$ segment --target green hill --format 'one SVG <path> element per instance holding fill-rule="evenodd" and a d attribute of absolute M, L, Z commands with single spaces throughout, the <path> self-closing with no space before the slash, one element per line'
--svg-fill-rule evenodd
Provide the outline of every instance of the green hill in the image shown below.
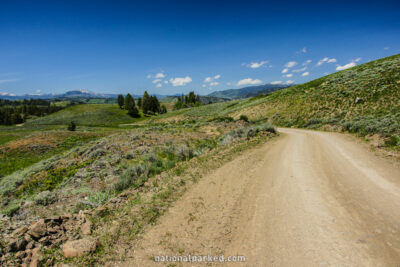
<path fill-rule="evenodd" d="M 367 63 L 302 84 L 283 89 L 269 94 L 246 99 L 214 104 L 191 109 L 179 114 L 180 118 L 185 117 L 189 118 L 202 117 L 208 119 L 215 117 L 231 116 L 237 119 L 241 115 L 246 115 L 252 120 L 268 120 L 278 126 L 309 128 L 316 128 L 357 133 L 362 136 L 378 134 L 385 139 L 387 145 L 400 146 L 400 54 Z M 166 115 L 172 117 L 173 113 Z"/>
<path fill-rule="evenodd" d="M 47 116 L 43 117 L 27 122 L 26 125 L 66 125 L 73 121 L 78 125 L 95 126 L 114 126 L 125 123 L 130 123 L 136 120 L 128 115 L 126 110 L 121 109 L 115 104 L 83 104 L 81 105 L 75 105 L 62 110 Z"/>

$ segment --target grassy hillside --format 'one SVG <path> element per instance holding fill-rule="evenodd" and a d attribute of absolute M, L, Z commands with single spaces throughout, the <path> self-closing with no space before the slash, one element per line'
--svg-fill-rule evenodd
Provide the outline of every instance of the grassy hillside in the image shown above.
<path fill-rule="evenodd" d="M 131 116 L 127 115 L 127 111 L 120 109 L 117 105 L 113 104 L 85 104 L 79 105 L 72 106 L 58 112 L 51 114 L 51 115 L 27 122 L 28 125 L 66 125 L 73 121 L 78 125 L 95 126 L 114 126 L 125 123 L 130 123 L 135 121 L 138 119 L 133 119 Z"/>
<path fill-rule="evenodd" d="M 386 141 L 386 145 L 393 146 L 400 146 L 400 55 L 395 55 L 332 74 L 306 83 L 277 91 L 266 96 L 259 96 L 244 100 L 221 103 L 190 109 L 175 115 L 180 119 L 198 119 L 202 118 L 211 119 L 215 117 L 230 116 L 236 119 L 241 115 L 246 115 L 252 120 L 268 120 L 279 126 L 307 128 L 324 128 L 332 130 L 345 131 L 356 133 L 362 136 L 378 134 Z M 175 113 L 169 113 L 165 117 L 173 118 Z"/>
<path fill-rule="evenodd" d="M 223 98 L 230 99 L 238 99 L 245 98 L 262 94 L 266 94 L 288 87 L 284 85 L 263 84 L 265 85 L 251 86 L 238 89 L 230 89 L 221 91 L 217 91 L 210 94 L 208 96 Z"/>

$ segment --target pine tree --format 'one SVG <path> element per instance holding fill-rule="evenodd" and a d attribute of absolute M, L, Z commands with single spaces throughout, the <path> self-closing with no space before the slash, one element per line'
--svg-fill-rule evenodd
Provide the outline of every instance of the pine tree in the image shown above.
<path fill-rule="evenodd" d="M 127 94 L 127 96 L 125 98 L 125 108 L 128 112 L 129 115 L 133 117 L 140 117 L 139 112 L 137 108 L 133 97 L 129 94 Z"/>
<path fill-rule="evenodd" d="M 146 90 L 143 95 L 142 104 L 142 109 L 144 114 L 148 114 L 148 113 L 151 109 L 151 100 L 149 95 Z"/>
<path fill-rule="evenodd" d="M 124 98 L 122 94 L 121 94 L 119 95 L 118 96 L 118 104 L 121 109 L 122 109 L 122 107 L 124 104 Z"/>

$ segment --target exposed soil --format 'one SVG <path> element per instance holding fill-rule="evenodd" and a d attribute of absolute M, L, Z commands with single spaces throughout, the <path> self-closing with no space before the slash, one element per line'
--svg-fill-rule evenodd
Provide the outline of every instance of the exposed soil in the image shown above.
<path fill-rule="evenodd" d="M 364 145 L 354 142 L 351 137 L 342 134 L 290 129 L 280 129 L 281 137 L 267 143 L 260 148 L 249 151 L 205 177 L 187 191 L 184 195 L 157 224 L 145 232 L 137 245 L 133 246 L 130 254 L 125 262 L 112 264 L 122 266 L 155 266 L 154 255 L 245 255 L 246 263 L 237 263 L 236 266 L 398 266 L 400 259 L 400 167 L 380 157 L 367 149 Z"/>

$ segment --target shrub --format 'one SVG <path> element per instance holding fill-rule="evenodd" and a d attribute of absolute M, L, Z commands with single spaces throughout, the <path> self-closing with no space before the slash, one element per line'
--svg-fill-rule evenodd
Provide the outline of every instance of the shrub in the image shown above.
<path fill-rule="evenodd" d="M 51 204 L 55 202 L 57 199 L 57 197 L 55 193 L 47 190 L 45 191 L 43 191 L 36 195 L 35 199 L 34 200 L 35 204 L 46 206 Z"/>
<path fill-rule="evenodd" d="M 227 116 L 223 117 L 217 117 L 210 120 L 212 122 L 231 122 L 235 120 L 231 117 Z"/>
<path fill-rule="evenodd" d="M 138 177 L 136 174 L 136 173 L 133 168 L 128 168 L 120 177 L 118 181 L 114 184 L 114 189 L 117 191 L 122 191 L 130 187 Z"/>
<path fill-rule="evenodd" d="M 20 209 L 20 205 L 18 203 L 14 203 L 9 205 L 7 205 L 9 206 L 5 209 L 1 211 L 1 213 L 9 217 L 11 217 Z"/>
<path fill-rule="evenodd" d="M 245 115 L 240 115 L 239 121 L 240 120 L 241 120 L 245 122 L 248 122 L 249 120 L 247 116 Z"/>
<path fill-rule="evenodd" d="M 107 192 L 103 192 L 99 191 L 89 196 L 89 201 L 94 204 L 102 205 L 108 201 L 112 196 L 110 192 L 106 191 Z"/>
<path fill-rule="evenodd" d="M 75 131 L 76 129 L 76 125 L 72 120 L 70 124 L 69 124 L 67 129 L 70 131 Z"/>

